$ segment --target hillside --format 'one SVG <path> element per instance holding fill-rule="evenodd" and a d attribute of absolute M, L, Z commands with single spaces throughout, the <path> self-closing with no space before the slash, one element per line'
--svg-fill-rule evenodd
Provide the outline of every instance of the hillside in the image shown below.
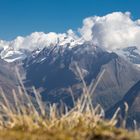
<path fill-rule="evenodd" d="M 17 90 L 17 86 L 19 85 L 15 71 L 15 65 L 8 63 L 1 59 L 0 60 L 0 89 L 1 87 L 0 91 L 2 92 L 2 90 L 9 99 L 12 97 L 11 92 L 13 90 Z M 0 98 L 1 100 L 1 95 Z"/>
<path fill-rule="evenodd" d="M 39 90 L 42 96 L 44 101 L 47 101 L 53 103 L 60 102 L 60 100 L 64 101 L 67 105 L 72 106 L 72 101 L 70 96 L 69 87 L 71 87 L 75 97 L 77 98 L 82 92 L 82 86 L 81 81 L 77 72 L 74 64 L 76 63 L 82 72 L 84 79 L 88 86 L 93 83 L 99 73 L 105 68 L 105 72 L 96 89 L 93 99 L 93 104 L 99 104 L 106 110 L 113 106 L 116 102 L 120 100 L 133 84 L 140 80 L 140 71 L 132 64 L 125 60 L 117 54 L 112 52 L 110 53 L 100 47 L 96 46 L 90 42 L 83 43 L 85 44 L 75 46 L 74 48 L 69 48 L 69 46 L 61 47 L 63 46 L 56 46 L 48 48 L 44 48 L 41 52 L 34 56 L 30 57 L 24 61 L 24 68 L 26 73 L 26 77 L 24 81 L 26 88 L 30 87 L 33 85 Z"/>
<path fill-rule="evenodd" d="M 120 109 L 120 114 L 122 118 L 126 117 L 125 114 L 126 116 L 125 109 L 125 104 L 123 103 L 127 103 L 128 105 L 127 119 L 127 123 L 128 127 L 134 127 L 134 121 L 133 123 L 134 119 L 136 121 L 138 126 L 140 125 L 140 117 L 139 119 L 140 113 L 139 103 L 140 101 L 140 81 L 137 82 L 137 83 L 132 86 L 124 96 L 123 99 L 118 102 L 112 107 L 108 110 L 106 111 L 106 115 L 107 117 L 111 117 L 119 107 L 121 110 Z"/>

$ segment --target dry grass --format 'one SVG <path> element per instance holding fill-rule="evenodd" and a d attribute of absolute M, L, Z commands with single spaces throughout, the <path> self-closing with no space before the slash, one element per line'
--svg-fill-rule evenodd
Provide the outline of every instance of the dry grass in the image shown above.
<path fill-rule="evenodd" d="M 38 102 L 39 110 L 37 110 L 33 103 L 28 103 L 28 105 L 21 103 L 15 93 L 13 93 L 15 101 L 16 108 L 14 110 L 14 106 L 9 105 L 9 103 L 6 98 L 6 96 L 4 100 L 5 104 L 1 104 L 0 128 L 0 140 L 27 140 L 27 139 L 32 140 L 95 140 L 123 140 L 137 140 L 139 139 L 138 135 L 131 132 L 128 133 L 126 130 L 114 128 L 114 124 L 116 123 L 115 115 L 111 121 L 106 121 L 102 119 L 102 109 L 99 105 L 95 108 L 92 107 L 92 109 L 87 93 L 82 96 L 83 101 L 79 100 L 75 103 L 75 107 L 68 112 L 67 106 L 63 106 L 60 110 L 55 104 L 48 106 L 48 111 L 45 110 L 44 105 L 41 99 L 37 93 L 35 93 L 37 102 Z"/>
<path fill-rule="evenodd" d="M 56 104 L 44 106 L 46 105 L 42 102 L 40 94 L 33 87 L 33 91 L 36 99 L 37 105 L 34 104 L 21 83 L 23 89 L 19 89 L 20 96 L 18 96 L 13 89 L 14 104 L 10 104 L 10 103 L 5 96 L 1 89 L 1 94 L 3 98 L 3 103 L 0 103 L 0 140 L 136 140 L 140 139 L 138 132 L 129 132 L 123 129 L 118 129 L 114 127 L 117 121 L 116 119 L 117 111 L 111 120 L 107 121 L 103 119 L 104 111 L 99 104 L 95 109 L 92 105 L 91 97 L 96 87 L 101 76 L 99 76 L 95 83 L 88 88 L 85 83 L 81 76 L 82 81 L 84 88 L 82 96 L 76 101 L 74 100 L 74 96 L 72 95 L 73 101 L 75 106 L 69 111 L 67 106 L 63 104 L 59 108 Z M 80 75 L 81 75 L 80 69 L 77 69 Z M 101 75 L 105 72 L 103 71 Z M 125 121 L 124 124 L 125 126 Z"/>

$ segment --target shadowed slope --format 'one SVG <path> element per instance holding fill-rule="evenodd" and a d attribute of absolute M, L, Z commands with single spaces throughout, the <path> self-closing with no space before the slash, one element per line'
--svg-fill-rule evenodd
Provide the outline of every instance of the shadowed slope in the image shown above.
<path fill-rule="evenodd" d="M 116 54 L 107 52 L 96 46 L 88 42 L 82 45 L 79 45 L 71 49 L 67 47 L 63 48 L 60 46 L 55 46 L 50 48 L 46 48 L 35 57 L 30 58 L 26 60 L 24 67 L 26 71 L 26 78 L 25 83 L 26 87 L 31 87 L 33 84 L 41 93 L 44 101 L 48 101 L 53 103 L 55 102 L 59 102 L 62 100 L 67 103 L 71 105 L 71 99 L 69 89 L 71 87 L 75 97 L 76 98 L 81 94 L 82 90 L 81 80 L 80 80 L 78 75 L 75 69 L 74 62 L 76 62 L 80 68 L 82 72 L 85 82 L 89 85 L 93 81 L 94 81 L 97 76 L 102 69 L 106 69 L 104 76 L 98 85 L 93 98 L 93 103 L 95 104 L 99 103 L 106 109 L 113 105 L 123 97 L 125 92 L 134 84 L 140 79 L 140 73 L 133 65 L 128 62 L 124 60 Z"/>
<path fill-rule="evenodd" d="M 132 126 L 133 124 L 134 126 L 133 122 L 135 119 L 138 123 L 139 125 L 140 123 L 140 109 L 139 105 L 140 101 L 140 81 L 138 81 L 135 85 L 130 88 L 130 89 L 125 95 L 122 100 L 121 100 L 112 107 L 107 111 L 106 112 L 106 117 L 110 118 L 111 117 L 112 117 L 115 112 L 119 107 L 120 109 L 120 113 L 123 118 L 124 118 L 126 114 L 125 113 L 125 107 L 124 103 L 126 102 L 127 103 L 129 108 L 128 113 L 127 124 Z"/>

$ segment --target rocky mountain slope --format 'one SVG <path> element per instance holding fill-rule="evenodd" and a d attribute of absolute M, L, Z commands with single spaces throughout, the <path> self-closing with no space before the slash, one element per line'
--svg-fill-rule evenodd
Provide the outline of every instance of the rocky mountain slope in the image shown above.
<path fill-rule="evenodd" d="M 137 82 L 137 83 L 132 86 L 120 101 L 118 102 L 106 112 L 106 117 L 109 117 L 109 119 L 112 115 L 113 117 L 113 115 L 118 108 L 120 108 L 120 111 L 118 116 L 122 118 L 122 119 L 126 117 L 128 117 L 127 118 L 127 123 L 128 127 L 133 126 L 134 128 L 134 119 L 137 123 L 137 125 L 140 125 L 140 109 L 139 105 L 140 99 L 140 81 Z M 128 105 L 128 109 L 127 116 L 126 115 L 125 111 L 125 107 L 124 103 L 127 103 Z"/>
<path fill-rule="evenodd" d="M 90 42 L 83 43 L 85 44 L 75 46 L 75 47 L 71 48 L 68 46 L 63 47 L 59 46 L 55 46 L 50 48 L 45 48 L 39 53 L 35 56 L 30 57 L 24 61 L 24 68 L 26 72 L 26 78 L 24 81 L 26 87 L 28 88 L 34 85 L 41 93 L 45 101 L 54 102 L 59 102 L 62 100 L 71 106 L 72 102 L 71 95 L 69 89 L 70 86 L 73 92 L 76 99 L 81 93 L 83 87 L 80 79 L 75 67 L 74 63 L 76 62 L 82 72 L 84 79 L 88 85 L 93 82 L 101 70 L 105 68 L 105 72 L 101 80 L 98 85 L 96 90 L 93 96 L 93 103 L 96 104 L 98 103 L 102 105 L 104 109 L 108 109 L 109 107 L 113 105 L 123 97 L 125 92 L 134 84 L 140 79 L 140 71 L 136 69 L 133 65 L 114 53 L 110 53 L 94 45 Z"/>
<path fill-rule="evenodd" d="M 105 110 L 107 110 L 121 100 L 123 100 L 123 98 L 126 94 L 125 93 L 135 84 L 140 80 L 140 71 L 139 67 L 140 63 L 140 52 L 139 47 L 135 46 L 131 46 L 120 48 L 118 48 L 112 52 L 102 47 L 94 45 L 92 40 L 88 42 L 74 33 L 74 32 L 70 30 L 66 33 L 62 34 L 51 33 L 47 34 L 40 32 L 36 32 L 26 37 L 18 37 L 14 40 L 10 41 L 6 41 L 0 40 L 0 84 L 3 89 L 5 93 L 11 96 L 11 92 L 13 88 L 17 88 L 17 78 L 14 69 L 15 66 L 22 68 L 18 66 L 23 65 L 23 72 L 21 69 L 21 76 L 24 75 L 24 79 L 23 82 L 29 93 L 33 92 L 30 87 L 35 86 L 37 90 L 42 94 L 43 100 L 48 102 L 55 103 L 59 103 L 63 101 L 68 105 L 71 106 L 73 105 L 71 94 L 71 89 L 76 100 L 82 93 L 83 91 L 83 85 L 80 78 L 75 64 L 77 64 L 81 71 L 83 77 L 88 87 L 92 82 L 94 85 L 94 81 L 102 70 L 105 69 L 105 72 L 92 96 L 94 105 L 100 104 Z"/>
<path fill-rule="evenodd" d="M 116 51 L 118 54 L 119 55 L 128 61 L 132 62 L 134 64 L 138 67 L 140 67 L 140 51 L 138 47 L 136 46 L 131 46 L 129 47 L 128 47 L 121 49 L 116 50 Z"/>
<path fill-rule="evenodd" d="M 0 88 L 3 90 L 7 97 L 11 98 L 12 96 L 12 90 L 15 89 L 16 91 L 18 84 L 19 86 L 17 79 L 15 71 L 15 67 L 11 64 L 8 63 L 3 60 L 0 59 Z"/>

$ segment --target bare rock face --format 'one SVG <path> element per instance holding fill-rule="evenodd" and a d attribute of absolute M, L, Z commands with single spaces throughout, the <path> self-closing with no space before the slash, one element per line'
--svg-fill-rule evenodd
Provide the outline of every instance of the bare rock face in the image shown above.
<path fill-rule="evenodd" d="M 105 72 L 98 85 L 93 95 L 93 105 L 98 103 L 102 105 L 105 110 L 109 109 L 111 105 L 112 106 L 121 99 L 122 99 L 127 90 L 139 80 L 140 80 L 140 71 L 134 67 L 134 65 L 127 61 L 122 58 L 116 54 L 107 52 L 98 47 L 88 42 L 81 45 L 76 46 L 72 48 L 67 47 L 63 48 L 60 46 L 56 46 L 52 48 L 46 48 L 40 52 L 37 56 L 33 57 L 24 61 L 24 68 L 26 72 L 26 77 L 25 84 L 27 88 L 31 87 L 33 85 L 39 90 L 41 91 L 42 96 L 45 101 L 54 102 L 59 102 L 62 100 L 71 106 L 72 102 L 71 96 L 69 91 L 69 87 L 71 87 L 73 91 L 76 99 L 80 95 L 83 87 L 80 79 L 75 67 L 74 63 L 76 62 L 80 69 L 85 81 L 87 86 L 93 81 L 94 81 L 97 76 L 102 69 L 105 69 Z"/>
<path fill-rule="evenodd" d="M 10 64 L 6 62 L 5 61 L 0 59 L 0 87 L 3 91 L 6 96 L 9 100 L 12 100 L 12 92 L 13 88 L 15 90 L 17 90 L 17 86 L 19 85 L 18 82 L 15 71 L 15 66 L 14 64 Z M 0 97 L 1 99 L 1 95 Z"/>
<path fill-rule="evenodd" d="M 126 117 L 125 107 L 125 103 L 129 104 L 128 105 L 128 110 L 127 114 L 128 112 L 127 119 L 127 127 L 134 127 L 134 119 L 137 123 L 137 125 L 140 125 L 140 109 L 139 105 L 140 99 L 140 81 L 137 82 L 137 83 L 132 86 L 120 101 L 118 102 L 112 107 L 108 110 L 106 112 L 106 117 L 109 118 L 112 116 L 113 116 L 113 115 L 118 108 L 120 108 L 119 117 L 121 117 L 123 119 L 125 117 Z"/>

